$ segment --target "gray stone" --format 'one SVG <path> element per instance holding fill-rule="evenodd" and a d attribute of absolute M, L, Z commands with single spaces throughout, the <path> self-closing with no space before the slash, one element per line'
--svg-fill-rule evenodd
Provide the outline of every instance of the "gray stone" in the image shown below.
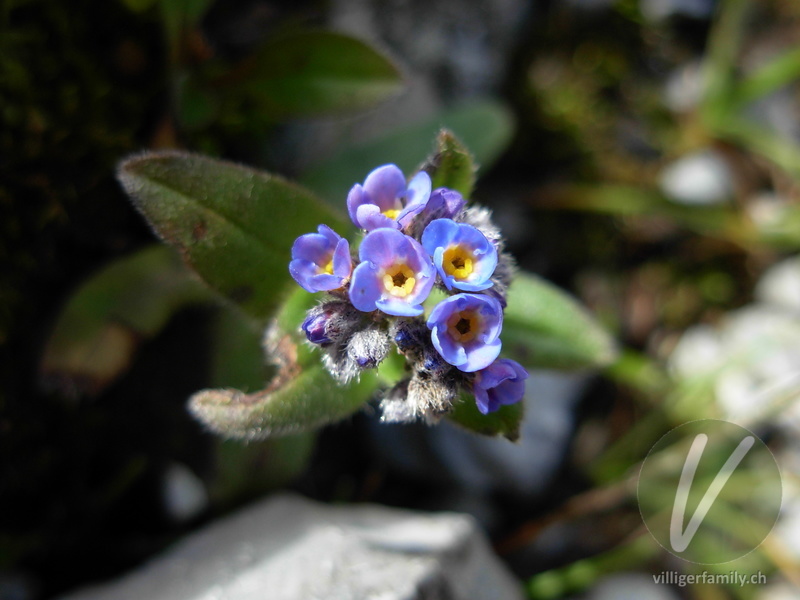
<path fill-rule="evenodd" d="M 171 550 L 119 580 L 70 595 L 63 600 L 307 600 L 318 598 L 329 600 L 438 600 L 522 599 L 520 587 L 492 553 L 486 539 L 469 516 L 457 514 L 426 514 L 369 505 L 327 506 L 293 495 L 278 495 L 210 525 L 174 546 Z"/>
<path fill-rule="evenodd" d="M 437 482 L 447 481 L 463 491 L 484 495 L 500 492 L 520 496 L 534 496 L 544 491 L 562 460 L 574 426 L 574 408 L 582 396 L 589 378 L 586 373 L 572 374 L 540 370 L 531 372 L 526 384 L 525 413 L 518 442 L 512 443 L 505 439 L 480 436 L 444 421 L 432 428 L 420 423 L 409 425 L 393 425 L 374 421 L 369 430 L 374 452 L 394 468 L 419 478 Z M 487 526 L 493 523 L 484 521 Z"/>
<path fill-rule="evenodd" d="M 688 205 L 710 205 L 723 203 L 732 196 L 734 190 L 733 175 L 724 157 L 714 150 L 708 149 L 685 156 L 666 166 L 662 172 L 660 179 L 660 186 L 663 193 L 676 202 Z"/>
<path fill-rule="evenodd" d="M 587 596 L 585 600 L 678 600 L 679 596 L 668 586 L 656 584 L 653 576 L 642 573 L 623 573 L 606 577 L 593 588 Z"/>

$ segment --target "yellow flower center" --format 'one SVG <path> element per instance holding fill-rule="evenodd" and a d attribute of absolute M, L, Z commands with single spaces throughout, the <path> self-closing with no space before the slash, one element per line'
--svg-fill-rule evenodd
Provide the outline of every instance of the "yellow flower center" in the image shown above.
<path fill-rule="evenodd" d="M 442 267 L 447 274 L 452 276 L 457 279 L 466 279 L 474 270 L 473 266 L 474 256 L 469 250 L 460 245 L 454 245 L 447 248 L 443 254 Z"/>
<path fill-rule="evenodd" d="M 482 328 L 482 320 L 479 314 L 474 311 L 464 311 L 455 313 L 448 318 L 447 323 L 448 333 L 453 340 L 459 342 L 469 342 L 475 338 Z"/>
<path fill-rule="evenodd" d="M 398 216 L 401 211 L 400 209 L 388 209 L 384 211 L 381 213 L 392 220 L 396 220 Z"/>
<path fill-rule="evenodd" d="M 392 266 L 385 270 L 383 276 L 383 283 L 387 292 L 396 297 L 405 297 L 413 291 L 416 281 L 414 272 L 405 263 L 400 263 Z"/>
<path fill-rule="evenodd" d="M 333 258 L 331 255 L 331 258 L 325 266 L 320 268 L 320 274 L 333 274 Z"/>

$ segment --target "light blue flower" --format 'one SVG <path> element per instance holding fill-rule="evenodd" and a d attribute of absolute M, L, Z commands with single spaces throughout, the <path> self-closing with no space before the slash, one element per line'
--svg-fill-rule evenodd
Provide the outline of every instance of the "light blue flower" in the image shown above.
<path fill-rule="evenodd" d="M 292 260 L 289 266 L 290 273 L 297 283 L 307 291 L 311 292 L 328 291 L 342 287 L 346 282 L 352 271 L 352 262 L 350 254 L 348 241 L 337 234 L 326 225 L 319 225 L 318 232 L 302 235 L 295 240 L 291 252 Z"/>
<path fill-rule="evenodd" d="M 502 308 L 495 298 L 483 295 L 461 293 L 447 298 L 436 305 L 428 318 L 427 325 L 431 332 L 432 341 L 436 349 L 448 363 L 465 372 L 475 372 L 487 367 L 498 357 L 501 347 L 499 336 L 502 328 L 503 314 Z"/>
<path fill-rule="evenodd" d="M 449 219 L 438 219 L 433 221 L 426 227 L 421 239 L 423 247 L 433 258 L 434 263 L 445 285 L 449 290 L 454 288 L 465 291 L 479 291 L 490 288 L 493 284 L 490 280 L 497 264 L 497 252 L 495 246 L 476 227 L 463 223 L 457 223 Z"/>
<path fill-rule="evenodd" d="M 523 399 L 525 388 L 525 381 L 528 377 L 527 371 L 518 363 L 510 359 L 498 359 L 486 368 L 477 372 L 473 384 L 473 391 L 478 409 L 483 414 L 496 411 L 503 405 L 513 404 Z"/>
<path fill-rule="evenodd" d="M 377 310 L 396 316 L 416 316 L 422 314 L 423 310 L 421 304 L 428 296 L 434 284 L 436 273 L 430 258 L 417 241 L 395 229 L 379 228 L 369 233 L 359 247 L 360 264 L 354 269 L 350 290 L 350 298 L 353 305 L 359 310 L 367 312 Z"/>
<path fill-rule="evenodd" d="M 363 185 L 357 184 L 350 190 L 347 199 L 348 211 L 353 222 L 359 227 L 368 231 L 380 228 L 388 228 L 399 229 L 406 226 L 414 216 L 424 208 L 431 194 L 431 180 L 427 173 L 421 171 L 407 184 L 402 172 L 396 165 L 388 164 L 377 168 L 368 174 Z"/>

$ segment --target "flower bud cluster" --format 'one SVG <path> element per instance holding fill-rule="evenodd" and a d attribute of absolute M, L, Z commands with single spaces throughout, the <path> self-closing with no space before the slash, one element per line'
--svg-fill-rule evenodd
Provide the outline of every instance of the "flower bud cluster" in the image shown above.
<path fill-rule="evenodd" d="M 407 421 L 422 417 L 432 421 L 449 412 L 463 389 L 474 394 L 479 411 L 485 414 L 522 399 L 527 372 L 515 361 L 499 358 L 506 294 L 515 269 L 498 230 L 492 223 L 488 209 L 467 206 L 459 192 L 446 188 L 431 189 L 431 178 L 422 170 L 408 182 L 396 165 L 386 165 L 373 170 L 362 184 L 355 184 L 348 194 L 347 207 L 352 221 L 365 232 L 356 253 L 351 253 L 349 242 L 325 225 L 319 225 L 318 232 L 302 235 L 294 242 L 289 270 L 293 278 L 308 292 L 328 292 L 327 299 L 309 311 L 301 327 L 309 341 L 324 350 L 323 363 L 334 378 L 345 383 L 363 370 L 377 367 L 388 355 L 393 345 L 406 360 L 407 376 L 386 394 L 382 403 L 384 421 Z M 435 287 L 446 294 L 424 317 L 426 301 Z"/>

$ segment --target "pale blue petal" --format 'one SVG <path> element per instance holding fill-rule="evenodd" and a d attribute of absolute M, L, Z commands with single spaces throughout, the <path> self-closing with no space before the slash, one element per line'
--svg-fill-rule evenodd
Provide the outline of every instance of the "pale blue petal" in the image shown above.
<path fill-rule="evenodd" d="M 376 301 L 380 299 L 381 295 L 381 283 L 378 279 L 377 272 L 369 262 L 362 262 L 354 269 L 349 293 L 352 304 L 359 310 L 365 312 L 370 312 L 376 310 Z"/>
<path fill-rule="evenodd" d="M 315 233 L 301 235 L 296 239 L 292 247 L 291 254 L 292 258 L 296 260 L 306 260 L 314 263 L 327 262 L 333 247 L 329 243 L 327 238 L 323 235 Z"/>
<path fill-rule="evenodd" d="M 405 178 L 402 172 L 396 165 L 390 164 L 376 168 L 368 175 L 364 183 L 364 189 L 369 196 L 372 202 L 380 208 L 381 212 L 390 209 L 394 209 L 397 205 L 398 198 L 402 195 L 405 190 L 406 186 Z"/>
<path fill-rule="evenodd" d="M 379 299 L 376 303 L 377 308 L 383 312 L 391 315 L 400 316 L 417 316 L 423 313 L 423 307 L 418 304 L 411 304 L 408 302 L 402 300 L 389 297 Z"/>
<path fill-rule="evenodd" d="M 342 238 L 338 241 L 333 257 L 333 274 L 339 277 L 344 278 L 348 277 L 351 273 L 352 269 L 352 261 L 350 252 L 348 239 Z"/>
<path fill-rule="evenodd" d="M 374 204 L 366 204 L 359 207 L 356 212 L 357 218 L 356 224 L 362 228 L 370 231 L 381 228 L 386 228 L 399 229 L 399 223 L 383 214 L 378 206 Z"/>
<path fill-rule="evenodd" d="M 474 372 L 488 367 L 498 356 L 502 347 L 501 340 L 497 339 L 488 344 L 474 344 L 470 347 L 466 349 L 467 361 L 461 365 L 456 365 L 459 369 L 465 372 Z"/>

